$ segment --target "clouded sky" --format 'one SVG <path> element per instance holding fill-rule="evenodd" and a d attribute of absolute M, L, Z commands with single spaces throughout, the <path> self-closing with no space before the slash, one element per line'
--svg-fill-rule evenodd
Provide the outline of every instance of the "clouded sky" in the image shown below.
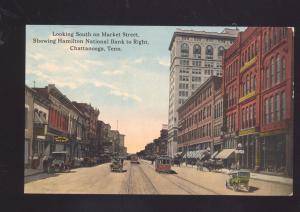
<path fill-rule="evenodd" d="M 168 48 L 175 28 L 201 30 L 216 32 L 221 32 L 225 27 L 168 27 L 162 26 L 150 27 L 128 26 L 43 26 L 35 25 L 26 27 L 26 84 L 32 88 L 35 80 L 35 87 L 44 87 L 48 84 L 53 84 L 72 101 L 91 103 L 95 107 L 99 108 L 100 112 L 99 119 L 111 125 L 112 129 L 116 129 L 118 120 L 118 130 L 125 135 L 125 145 L 130 153 L 143 149 L 145 145 L 158 137 L 163 123 L 167 124 L 168 117 L 169 57 L 170 59 Z M 52 35 L 56 33 L 69 32 L 81 32 L 100 33 L 104 32 L 129 33 L 138 33 L 138 40 L 148 40 L 148 45 L 129 44 L 119 46 L 123 49 L 117 52 L 107 51 L 103 52 L 93 51 L 69 51 L 70 44 L 33 43 L 34 37 L 43 40 L 58 38 Z M 81 37 L 83 39 L 88 38 L 102 40 L 108 39 L 101 37 Z M 58 36 L 60 38 L 71 39 L 71 37 Z M 83 46 L 81 43 L 73 46 Z"/>

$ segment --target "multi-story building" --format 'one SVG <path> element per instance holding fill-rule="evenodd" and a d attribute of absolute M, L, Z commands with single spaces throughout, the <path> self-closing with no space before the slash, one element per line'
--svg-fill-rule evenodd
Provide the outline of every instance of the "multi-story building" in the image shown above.
<path fill-rule="evenodd" d="M 208 149 L 212 152 L 215 150 L 220 150 L 220 143 L 222 142 L 220 139 L 220 123 L 222 123 L 222 117 L 221 113 L 222 107 L 222 99 L 220 94 L 222 78 L 221 77 L 215 76 L 211 76 L 208 80 L 203 83 L 178 109 L 179 124 L 178 139 L 178 151 L 181 152 Z M 219 105 L 219 108 L 215 110 L 215 105 Z M 214 129 L 219 129 L 214 135 Z"/>
<path fill-rule="evenodd" d="M 224 50 L 231 46 L 237 35 L 238 30 L 226 29 L 221 33 L 217 33 L 201 31 L 183 30 L 178 29 L 174 33 L 169 47 L 171 64 L 170 62 L 169 91 L 169 103 L 168 126 L 168 131 L 169 135 L 168 140 L 168 155 L 173 157 L 177 151 L 178 112 L 177 111 L 178 107 L 204 82 L 211 76 L 221 76 L 222 62 L 222 58 Z"/>
<path fill-rule="evenodd" d="M 35 91 L 25 85 L 25 128 L 24 126 L 25 131 L 24 156 L 24 163 L 26 168 L 30 168 L 31 164 L 32 156 L 33 156 L 32 151 L 33 129 L 33 124 L 34 104 L 34 95 Z"/>
<path fill-rule="evenodd" d="M 223 69 L 224 68 L 223 88 L 225 113 L 224 126 L 224 148 L 231 149 L 232 153 L 236 148 L 241 150 L 236 157 L 240 166 L 251 169 L 269 171 L 284 172 L 290 175 L 292 172 L 292 154 L 293 142 L 292 138 L 293 114 L 292 88 L 293 82 L 293 34 L 292 30 L 284 27 L 249 27 L 245 32 L 241 32 L 235 42 L 225 53 Z"/>

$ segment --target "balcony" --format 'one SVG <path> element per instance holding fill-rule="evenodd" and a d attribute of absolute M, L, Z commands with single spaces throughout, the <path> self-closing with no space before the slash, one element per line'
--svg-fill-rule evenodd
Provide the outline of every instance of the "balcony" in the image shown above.
<path fill-rule="evenodd" d="M 249 61 L 244 64 L 240 69 L 240 73 L 244 73 L 243 72 L 254 64 L 255 64 L 257 60 L 257 56 L 256 56 Z"/>
<path fill-rule="evenodd" d="M 255 90 L 251 92 L 244 96 L 239 99 L 239 103 L 240 103 L 256 95 L 256 91 Z"/>

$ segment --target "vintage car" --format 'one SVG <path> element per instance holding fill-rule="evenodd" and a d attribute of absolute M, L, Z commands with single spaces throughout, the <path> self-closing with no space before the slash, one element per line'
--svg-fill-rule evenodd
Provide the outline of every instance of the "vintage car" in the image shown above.
<path fill-rule="evenodd" d="M 160 173 L 170 173 L 172 172 L 171 167 L 171 158 L 167 156 L 160 156 L 156 158 L 155 163 L 155 171 L 159 172 Z"/>
<path fill-rule="evenodd" d="M 234 191 L 243 190 L 249 191 L 249 185 L 250 173 L 248 170 L 244 170 L 242 169 L 240 170 L 234 170 L 230 172 L 229 173 L 229 177 L 226 181 L 226 185 L 225 183 L 226 188 L 233 188 Z"/>
<path fill-rule="evenodd" d="M 60 151 L 62 152 L 52 152 L 51 155 L 51 161 L 49 165 L 48 166 L 48 173 L 57 172 L 69 172 L 72 165 L 72 162 L 69 153 L 65 151 Z"/>
<path fill-rule="evenodd" d="M 131 161 L 131 163 L 135 163 L 139 164 L 138 157 L 137 155 L 131 155 L 130 159 Z"/>
<path fill-rule="evenodd" d="M 110 163 L 110 168 L 112 172 L 116 171 L 121 172 L 123 171 L 123 163 L 121 159 L 119 158 L 113 158 L 111 165 Z"/>

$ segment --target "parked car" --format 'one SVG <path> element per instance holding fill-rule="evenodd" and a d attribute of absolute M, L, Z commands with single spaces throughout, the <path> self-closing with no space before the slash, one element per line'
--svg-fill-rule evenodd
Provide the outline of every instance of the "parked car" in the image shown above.
<path fill-rule="evenodd" d="M 50 165 L 49 163 L 47 167 L 48 169 L 48 173 L 57 172 L 69 172 L 72 165 L 72 161 L 68 152 L 64 151 L 60 151 L 62 152 L 52 152 L 51 155 L 51 160 Z"/>
<path fill-rule="evenodd" d="M 250 173 L 248 170 L 244 170 L 243 169 L 239 170 L 236 170 L 229 172 L 229 177 L 226 181 L 226 185 L 225 183 L 226 188 L 233 188 L 234 191 L 243 190 L 249 191 L 249 187 Z"/>
<path fill-rule="evenodd" d="M 121 159 L 119 158 L 114 158 L 112 161 L 111 165 L 110 163 L 110 168 L 112 172 L 116 171 L 121 172 L 123 171 L 123 164 Z"/>

